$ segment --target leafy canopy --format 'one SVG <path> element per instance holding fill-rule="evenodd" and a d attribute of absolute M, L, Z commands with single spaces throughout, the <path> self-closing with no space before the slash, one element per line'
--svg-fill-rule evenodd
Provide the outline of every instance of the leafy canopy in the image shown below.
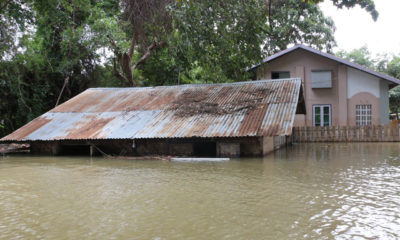
<path fill-rule="evenodd" d="M 324 16 L 317 3 L 322 1 L 290 0 L 228 0 L 224 1 L 204 0 L 1 0 L 0 8 L 0 123 L 4 128 L 0 128 L 0 136 L 8 133 L 53 107 L 58 101 L 62 102 L 74 96 L 89 87 L 138 85 L 143 86 L 190 83 L 241 81 L 249 79 L 246 67 L 258 62 L 267 55 L 286 48 L 289 44 L 304 43 L 328 52 L 335 44 L 333 34 L 335 29 L 332 20 Z M 378 17 L 372 0 L 345 1 L 331 0 L 338 7 L 352 7 L 359 4 L 375 17 Z"/>

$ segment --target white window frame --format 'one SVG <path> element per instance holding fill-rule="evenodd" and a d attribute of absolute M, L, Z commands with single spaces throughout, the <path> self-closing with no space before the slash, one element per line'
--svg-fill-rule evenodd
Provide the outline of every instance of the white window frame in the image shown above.
<path fill-rule="evenodd" d="M 357 104 L 356 107 L 356 126 L 371 126 L 372 124 L 372 105 L 370 104 Z"/>
<path fill-rule="evenodd" d="M 315 117 L 315 110 L 316 108 L 320 108 L 320 113 L 323 113 L 324 113 L 323 109 L 327 107 L 329 110 L 329 122 L 328 126 L 331 126 L 332 124 L 331 120 L 332 118 L 332 114 L 331 105 L 329 104 L 317 104 L 312 106 L 313 111 L 312 112 L 312 122 L 313 126 L 316 126 Z M 324 126 L 324 119 L 323 114 L 322 115 L 322 117 L 320 117 L 320 125 L 318 126 Z"/>

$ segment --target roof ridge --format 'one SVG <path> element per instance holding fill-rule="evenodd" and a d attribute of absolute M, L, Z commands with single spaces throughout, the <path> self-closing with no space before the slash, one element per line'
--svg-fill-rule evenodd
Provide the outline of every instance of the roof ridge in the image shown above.
<path fill-rule="evenodd" d="M 137 89 L 147 89 L 162 88 L 166 88 L 187 87 L 193 87 L 212 86 L 216 86 L 223 85 L 221 86 L 228 85 L 236 85 L 255 84 L 282 81 L 289 81 L 300 80 L 300 78 L 286 78 L 284 79 L 267 79 L 257 80 L 245 81 L 226 83 L 209 83 L 193 84 L 173 85 L 150 86 L 146 87 L 105 87 L 89 88 L 86 90 L 108 90 Z"/>

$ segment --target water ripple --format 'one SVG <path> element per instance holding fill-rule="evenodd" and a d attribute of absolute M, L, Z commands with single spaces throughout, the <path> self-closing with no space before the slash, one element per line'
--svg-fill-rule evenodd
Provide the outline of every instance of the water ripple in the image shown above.
<path fill-rule="evenodd" d="M 148 161 L 131 161 L 78 158 L 45 158 L 11 157 L 0 160 L 0 239 L 293 239 L 400 239 L 400 151 L 397 144 L 367 144 L 303 144 L 276 153 L 263 159 L 245 159 L 219 163 L 187 163 Z"/>

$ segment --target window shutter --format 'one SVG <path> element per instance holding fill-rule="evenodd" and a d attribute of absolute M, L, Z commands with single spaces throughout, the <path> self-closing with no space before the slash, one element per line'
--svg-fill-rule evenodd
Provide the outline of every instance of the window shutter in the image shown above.
<path fill-rule="evenodd" d="M 332 88 L 332 72 L 330 71 L 313 71 L 311 72 L 312 84 L 312 88 Z"/>

